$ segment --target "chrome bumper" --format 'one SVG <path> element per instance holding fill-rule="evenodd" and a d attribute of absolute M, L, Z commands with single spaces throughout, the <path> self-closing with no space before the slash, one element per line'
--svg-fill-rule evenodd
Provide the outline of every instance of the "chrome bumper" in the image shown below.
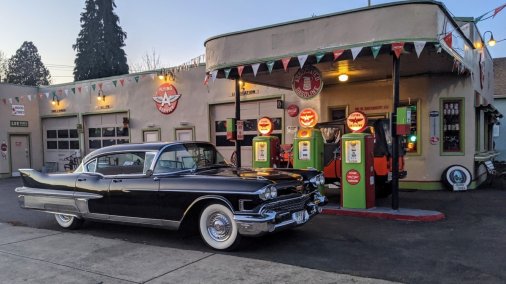
<path fill-rule="evenodd" d="M 322 212 L 321 206 L 325 205 L 327 202 L 326 197 L 317 192 L 314 196 L 313 201 L 309 202 L 305 207 L 300 209 L 305 211 L 303 220 L 297 221 L 295 214 L 288 212 L 280 213 L 272 211 L 267 211 L 257 215 L 240 215 L 238 214 L 234 215 L 234 219 L 238 227 L 239 234 L 246 236 L 260 236 L 264 234 L 302 225 L 311 219 L 316 215 Z M 288 220 L 285 216 L 290 213 L 290 217 Z M 278 217 L 282 217 L 283 221 L 279 221 Z"/>

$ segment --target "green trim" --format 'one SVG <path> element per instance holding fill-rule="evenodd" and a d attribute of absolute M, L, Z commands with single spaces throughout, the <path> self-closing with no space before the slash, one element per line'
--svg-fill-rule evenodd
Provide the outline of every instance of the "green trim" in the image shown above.
<path fill-rule="evenodd" d="M 442 182 L 436 181 L 399 181 L 399 188 L 402 189 L 407 189 L 428 190 L 441 190 L 445 189 L 445 187 Z"/>
<path fill-rule="evenodd" d="M 184 126 L 186 127 L 180 126 L 182 127 L 174 127 L 173 131 L 174 137 L 173 135 L 174 139 L 172 140 L 177 141 L 176 131 L 177 132 L 179 130 L 191 130 L 192 132 L 192 139 L 190 140 L 195 140 L 196 135 L 195 126 Z"/>
<path fill-rule="evenodd" d="M 156 141 L 161 141 L 161 128 L 157 127 L 159 128 L 147 128 L 141 129 L 142 135 L 142 142 L 146 142 L 145 139 L 145 135 L 144 137 L 145 132 L 152 132 L 157 131 L 158 135 L 158 140 Z"/>
<path fill-rule="evenodd" d="M 466 104 L 465 97 L 446 97 L 439 99 L 440 103 L 440 136 L 443 141 L 439 143 L 440 147 L 440 156 L 465 156 L 465 120 L 466 116 L 465 112 Z M 460 101 L 461 106 L 459 118 L 459 131 L 460 133 L 459 138 L 461 145 L 461 151 L 457 152 L 444 152 L 443 150 L 444 138 L 443 131 L 444 120 L 443 122 L 444 117 L 443 110 L 444 101 Z"/>

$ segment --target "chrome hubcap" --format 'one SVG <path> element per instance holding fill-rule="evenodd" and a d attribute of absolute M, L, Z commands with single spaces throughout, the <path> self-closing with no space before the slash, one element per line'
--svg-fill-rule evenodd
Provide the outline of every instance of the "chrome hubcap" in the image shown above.
<path fill-rule="evenodd" d="M 58 219 L 65 223 L 69 223 L 72 219 L 72 217 L 70 216 L 58 214 L 59 215 L 56 215 Z"/>
<path fill-rule="evenodd" d="M 231 235 L 232 229 L 232 225 L 231 221 L 228 216 L 222 213 L 218 212 L 214 212 L 208 217 L 207 222 L 207 230 L 210 237 L 214 240 L 220 242 L 226 241 Z"/>

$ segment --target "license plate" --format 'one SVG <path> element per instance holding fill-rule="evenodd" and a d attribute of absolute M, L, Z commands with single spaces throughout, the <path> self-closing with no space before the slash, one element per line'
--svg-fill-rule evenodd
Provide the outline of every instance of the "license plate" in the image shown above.
<path fill-rule="evenodd" d="M 387 177 L 387 181 L 391 181 L 392 179 L 392 172 L 388 172 Z"/>
<path fill-rule="evenodd" d="M 453 186 L 453 190 L 456 191 L 463 191 L 467 190 L 467 188 L 466 184 L 456 183 Z"/>
<path fill-rule="evenodd" d="M 293 213 L 292 214 L 292 218 L 297 224 L 301 224 L 306 222 L 309 218 L 309 214 L 304 210 L 300 211 L 297 212 Z"/>

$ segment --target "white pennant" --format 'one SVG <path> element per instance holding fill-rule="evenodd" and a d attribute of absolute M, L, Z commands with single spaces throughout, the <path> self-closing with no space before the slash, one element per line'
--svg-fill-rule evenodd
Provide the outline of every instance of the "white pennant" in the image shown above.
<path fill-rule="evenodd" d="M 46 98 L 49 98 L 49 92 L 46 92 L 45 94 Z"/>
<path fill-rule="evenodd" d="M 358 55 L 361 51 L 363 47 L 353 47 L 355 48 L 351 48 L 352 56 L 353 56 L 353 60 L 355 60 Z"/>
<path fill-rule="evenodd" d="M 256 77 L 260 64 L 261 63 L 258 63 L 250 65 L 252 66 L 254 75 Z"/>
<path fill-rule="evenodd" d="M 13 101 L 12 103 L 12 98 L 9 98 L 9 102 L 12 106 Z"/>
<path fill-rule="evenodd" d="M 68 96 L 68 89 L 65 89 L 64 91 L 66 96 Z"/>
<path fill-rule="evenodd" d="M 30 102 L 31 100 L 31 95 L 27 95 L 28 98 Z"/>
<path fill-rule="evenodd" d="M 414 44 L 415 50 L 417 54 L 418 58 L 419 58 L 421 53 L 423 50 L 426 44 L 426 41 L 415 41 Z"/>
<path fill-rule="evenodd" d="M 299 55 L 298 58 L 300 66 L 301 69 L 304 65 L 308 57 L 308 55 Z"/>
<path fill-rule="evenodd" d="M 218 70 L 213 70 L 211 73 L 212 81 L 214 82 L 215 81 L 217 76 Z"/>

